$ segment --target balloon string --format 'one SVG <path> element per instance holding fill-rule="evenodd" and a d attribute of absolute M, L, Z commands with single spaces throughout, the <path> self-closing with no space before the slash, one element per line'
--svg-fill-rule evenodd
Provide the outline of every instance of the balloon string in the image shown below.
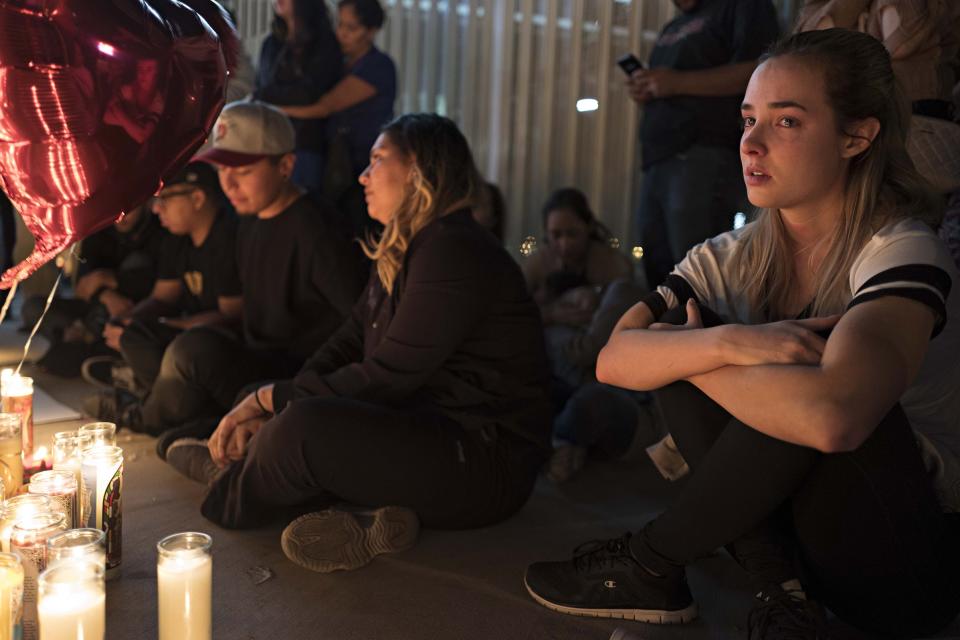
<path fill-rule="evenodd" d="M 19 279 L 13 281 L 13 283 L 8 291 L 7 297 L 0 311 L 0 325 L 6 317 L 6 316 L 16 292 L 19 283 Z"/>
<path fill-rule="evenodd" d="M 63 270 L 61 270 L 56 279 L 47 297 L 44 309 L 38 320 L 35 324 L 25 344 L 22 357 L 14 373 L 19 374 L 22 366 L 27 357 L 33 339 L 46 316 L 54 298 L 63 274 Z"/>

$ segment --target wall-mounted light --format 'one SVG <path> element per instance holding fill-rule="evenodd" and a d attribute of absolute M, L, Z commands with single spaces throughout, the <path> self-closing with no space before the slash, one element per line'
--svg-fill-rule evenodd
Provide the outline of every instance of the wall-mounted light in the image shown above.
<path fill-rule="evenodd" d="M 584 98 L 578 100 L 576 104 L 577 111 L 582 113 L 585 112 L 589 112 L 598 110 L 599 106 L 598 100 L 594 98 Z"/>

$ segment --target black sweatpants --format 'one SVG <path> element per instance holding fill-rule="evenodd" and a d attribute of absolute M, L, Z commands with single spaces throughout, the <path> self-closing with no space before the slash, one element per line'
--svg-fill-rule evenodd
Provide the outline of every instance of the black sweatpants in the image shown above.
<path fill-rule="evenodd" d="M 414 509 L 425 527 L 455 529 L 479 527 L 501 521 L 519 510 L 531 493 L 543 455 L 542 449 L 501 428 L 491 426 L 481 430 L 466 430 L 446 416 L 392 409 L 351 399 L 317 398 L 295 401 L 261 428 L 251 441 L 245 460 L 233 464 L 212 486 L 202 506 L 203 516 L 227 528 L 249 528 L 301 510 L 325 508 L 340 501 L 370 507 L 396 505 Z"/>
<path fill-rule="evenodd" d="M 133 320 L 124 330 L 119 341 L 121 354 L 126 362 L 131 366 L 138 384 L 145 389 L 151 388 L 159 373 L 164 352 L 170 344 L 182 331 L 153 320 Z"/>
<path fill-rule="evenodd" d="M 142 406 L 142 418 L 145 431 L 154 436 L 197 419 L 221 417 L 232 407 L 238 392 L 246 385 L 258 380 L 288 378 L 295 374 L 301 363 L 281 354 L 249 349 L 227 327 L 194 327 L 177 335 L 165 348 L 150 391 Z"/>
<path fill-rule="evenodd" d="M 678 382 L 655 393 L 668 428 L 693 472 L 679 500 L 644 529 L 643 536 L 649 547 L 672 563 L 685 564 L 724 545 L 759 582 L 780 582 L 799 577 L 813 595 L 845 621 L 876 636 L 913 637 L 938 631 L 960 612 L 960 532 L 952 515 L 943 515 L 920 456 L 915 436 L 899 404 L 891 410 L 862 446 L 851 452 L 827 454 L 772 438 L 741 423 L 690 383 Z"/>

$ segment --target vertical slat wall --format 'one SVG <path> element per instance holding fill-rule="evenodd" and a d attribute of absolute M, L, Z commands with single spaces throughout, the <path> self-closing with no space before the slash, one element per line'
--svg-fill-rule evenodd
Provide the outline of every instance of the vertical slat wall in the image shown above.
<path fill-rule="evenodd" d="M 646 61 L 661 26 L 675 14 L 672 0 L 381 0 L 389 16 L 378 44 L 394 58 L 400 75 L 397 112 L 436 111 L 457 120 L 472 145 L 480 170 L 503 189 L 509 209 L 506 227 L 508 246 L 514 250 L 525 235 L 540 235 L 539 208 L 550 191 L 561 186 L 576 186 L 587 193 L 598 216 L 620 237 L 628 240 L 640 178 L 637 135 L 640 113 L 628 97 L 615 59 L 630 50 Z M 246 49 L 254 60 L 272 19 L 272 0 L 237 0 L 233 3 Z M 801 3 L 797 0 L 777 0 L 783 26 L 787 28 Z M 579 113 L 575 106 L 581 98 L 595 98 L 599 103 L 598 111 Z"/>

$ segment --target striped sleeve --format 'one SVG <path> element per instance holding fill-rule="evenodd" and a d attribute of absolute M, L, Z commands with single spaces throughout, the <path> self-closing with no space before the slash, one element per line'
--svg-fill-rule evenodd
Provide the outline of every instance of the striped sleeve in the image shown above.
<path fill-rule="evenodd" d="M 709 308 L 727 321 L 737 321 L 739 315 L 732 310 L 738 301 L 731 290 L 736 291 L 737 287 L 730 287 L 733 279 L 731 272 L 732 258 L 740 240 L 742 230 L 728 232 L 707 240 L 691 249 L 664 282 L 643 300 L 651 310 L 656 320 L 669 310 L 685 306 L 688 300 L 693 299 L 699 306 Z"/>
<path fill-rule="evenodd" d="M 857 259 L 851 272 L 851 289 L 853 296 L 847 308 L 886 296 L 893 296 L 914 300 L 927 306 L 934 312 L 936 319 L 931 338 L 935 337 L 943 330 L 948 317 L 946 303 L 952 287 L 954 271 L 950 268 L 949 257 L 939 240 L 932 232 L 915 228 L 905 229 L 899 224 L 901 232 L 885 236 L 875 236 Z"/>
<path fill-rule="evenodd" d="M 678 307 L 684 307 L 688 300 L 692 298 L 700 304 L 690 284 L 682 277 L 676 273 L 672 273 L 666 279 L 664 283 L 655 290 L 647 295 L 643 300 L 652 311 L 655 321 L 659 321 L 662 316 L 669 310 Z"/>

